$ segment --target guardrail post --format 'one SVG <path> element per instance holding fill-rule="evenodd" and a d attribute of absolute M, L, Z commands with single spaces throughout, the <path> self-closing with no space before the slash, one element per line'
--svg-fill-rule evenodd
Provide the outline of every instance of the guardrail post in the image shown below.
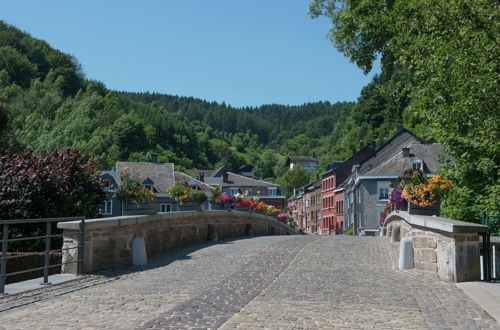
<path fill-rule="evenodd" d="M 5 288 L 6 275 L 7 253 L 8 243 L 9 229 L 9 225 L 4 223 L 3 227 L 2 248 L 2 253 L 0 263 L 0 294 L 4 294 Z"/>
<path fill-rule="evenodd" d="M 79 275 L 83 274 L 84 268 L 84 249 L 85 229 L 85 218 L 84 218 L 80 221 L 79 228 L 78 250 L 77 269 L 77 275 Z"/>
<path fill-rule="evenodd" d="M 39 283 L 42 285 L 47 285 L 52 284 L 48 282 L 49 273 L 50 255 L 51 238 L 52 228 L 52 223 L 49 221 L 47 221 L 46 226 L 45 248 L 44 261 L 44 278 L 43 283 Z"/>

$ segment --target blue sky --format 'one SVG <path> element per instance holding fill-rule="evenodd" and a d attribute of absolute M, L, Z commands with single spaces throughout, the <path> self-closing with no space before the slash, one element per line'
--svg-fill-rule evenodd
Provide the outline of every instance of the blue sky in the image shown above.
<path fill-rule="evenodd" d="M 65 0 L 36 1 L 32 0 L 12 1 L 0 0 L 0 19 L 50 43 L 54 47 L 75 56 L 80 62 L 87 77 L 104 82 L 110 89 L 132 91 L 150 91 L 196 97 L 212 101 L 224 102 L 236 106 L 256 106 L 269 103 L 292 104 L 319 101 L 356 101 L 362 87 L 370 81 L 373 73 L 366 76 L 336 50 L 326 37 L 329 23 L 327 18 L 311 19 L 307 14 L 308 0 L 108 0 L 69 1 Z"/>

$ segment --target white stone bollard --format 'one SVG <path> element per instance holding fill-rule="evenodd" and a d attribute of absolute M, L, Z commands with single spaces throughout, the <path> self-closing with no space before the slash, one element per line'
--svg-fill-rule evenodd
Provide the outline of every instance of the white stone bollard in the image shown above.
<path fill-rule="evenodd" d="M 412 237 L 404 237 L 400 242 L 399 263 L 399 269 L 410 269 L 414 267 L 413 254 Z"/>
<path fill-rule="evenodd" d="M 132 247 L 132 265 L 137 266 L 142 266 L 147 265 L 147 256 L 146 252 L 145 241 L 143 237 L 137 236 L 133 238 Z"/>

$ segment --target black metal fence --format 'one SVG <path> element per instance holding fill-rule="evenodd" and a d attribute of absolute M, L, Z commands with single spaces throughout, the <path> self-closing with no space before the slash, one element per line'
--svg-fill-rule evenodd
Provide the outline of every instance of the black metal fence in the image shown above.
<path fill-rule="evenodd" d="M 83 269 L 83 251 L 85 217 L 65 217 L 63 218 L 50 218 L 28 219 L 4 220 L 0 220 L 1 237 L 0 274 L 0 294 L 4 294 L 6 281 L 7 277 L 43 270 L 43 281 L 40 285 L 49 285 L 49 273 L 50 269 L 72 263 L 77 263 L 77 274 L 81 274 Z M 9 243 L 14 242 L 33 241 L 35 240 L 43 240 L 44 244 L 44 248 L 43 252 L 44 258 L 43 267 L 38 267 L 7 273 L 7 266 L 10 259 L 41 255 L 37 252 L 17 255 L 9 255 Z M 73 235 L 78 235 L 78 246 L 66 248 L 51 249 L 51 244 L 54 238 L 63 237 L 63 234 L 53 234 L 54 225 L 59 222 L 80 220 L 80 230 Z M 45 224 L 45 235 L 20 237 L 10 238 L 11 227 L 18 225 L 27 225 L 30 224 Z M 50 265 L 50 253 L 62 252 L 72 249 L 78 249 L 78 256 L 77 260 L 66 262 L 62 262 Z"/>
<path fill-rule="evenodd" d="M 497 222 L 500 218 L 500 215 L 491 215 L 483 214 L 482 219 L 482 224 L 488 226 L 490 232 L 482 234 L 482 239 L 481 258 L 482 268 L 481 270 L 482 274 L 481 279 L 485 281 L 500 280 L 499 276 L 497 276 L 497 267 L 498 269 L 497 261 L 498 257 L 497 244 L 491 244 L 491 233 L 494 225 L 493 221 Z"/>

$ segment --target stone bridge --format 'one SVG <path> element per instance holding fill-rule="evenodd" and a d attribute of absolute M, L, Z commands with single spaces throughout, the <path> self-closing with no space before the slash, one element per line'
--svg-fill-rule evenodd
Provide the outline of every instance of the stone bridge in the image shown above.
<path fill-rule="evenodd" d="M 199 227 L 188 229 L 165 229 L 165 236 L 172 230 L 184 237 L 175 239 L 182 247 L 158 244 L 158 250 L 166 247 L 168 251 L 149 256 L 147 266 L 123 267 L 93 272 L 77 280 L 15 296 L 0 297 L 0 329 L 144 329 L 269 328 L 275 329 L 364 328 L 433 329 L 437 328 L 498 329 L 499 324 L 452 282 L 440 280 L 435 272 L 419 269 L 399 270 L 397 266 L 397 242 L 392 243 L 389 237 L 286 235 L 287 229 L 268 219 L 257 219 L 252 229 L 254 236 L 247 236 L 247 220 L 240 218 L 233 227 L 221 218 L 208 220 Z M 130 237 L 149 234 L 134 228 L 145 218 L 128 218 L 113 222 L 88 222 L 89 241 L 95 239 L 93 250 L 104 239 L 104 223 L 113 224 L 109 228 L 115 244 L 103 246 L 111 250 L 120 245 L 130 250 Z M 400 237 L 412 232 L 394 218 L 387 228 L 392 236 L 398 224 Z M 221 225 L 215 227 L 219 241 L 215 242 L 207 240 L 213 230 L 207 227 L 221 221 Z M 190 217 L 185 213 L 185 223 L 180 218 L 175 222 L 180 226 L 192 226 Z M 152 231 L 157 225 L 153 218 L 146 222 Z M 276 225 L 273 236 L 255 236 L 260 234 L 272 234 L 269 225 Z M 110 260 L 114 260 L 116 252 L 108 252 Z M 150 252 L 155 247 L 145 239 Z M 120 237 L 127 237 L 126 241 L 118 242 Z M 87 265 L 98 267 L 99 262 Z M 235 235 L 243 237 L 224 238 Z"/>
<path fill-rule="evenodd" d="M 144 242 L 147 257 L 184 245 L 233 237 L 272 235 L 296 235 L 295 231 L 290 227 L 274 218 L 255 213 L 225 210 L 216 211 L 188 211 L 139 216 L 126 216 L 86 220 L 84 228 L 85 233 L 84 252 L 84 272 L 90 272 L 123 266 L 128 266 L 132 264 L 133 251 L 140 250 L 140 247 L 134 246 L 134 242 Z M 64 244 L 63 263 L 78 260 L 79 256 L 79 250 L 74 248 L 79 245 L 77 232 L 81 230 L 81 221 L 59 222 L 58 227 L 64 229 Z M 76 273 L 77 263 L 72 263 L 63 268 L 63 273 Z M 138 237 L 142 239 L 138 241 Z"/>

